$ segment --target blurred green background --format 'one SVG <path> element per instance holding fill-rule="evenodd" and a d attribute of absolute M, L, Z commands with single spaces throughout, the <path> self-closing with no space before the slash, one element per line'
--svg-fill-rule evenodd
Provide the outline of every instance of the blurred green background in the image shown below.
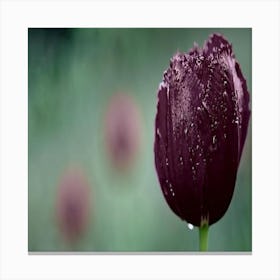
<path fill-rule="evenodd" d="M 91 186 L 91 215 L 88 230 L 75 246 L 74 250 L 81 251 L 115 252 L 122 251 L 198 251 L 198 228 L 191 229 L 170 210 L 162 195 L 155 170 L 153 149 L 154 135 L 154 121 L 156 112 L 157 90 L 164 71 L 168 67 L 171 56 L 178 51 L 187 52 L 195 41 L 201 46 L 211 33 L 216 32 L 222 33 L 233 45 L 233 49 L 246 79 L 251 94 L 251 56 L 252 34 L 251 29 L 214 29 L 28 29 L 28 209 L 28 251 L 63 251 L 72 250 L 62 238 L 55 219 L 55 202 L 58 183 L 61 175 L 71 165 L 81 166 Z M 234 195 L 229 208 L 224 217 L 217 223 L 210 227 L 209 238 L 209 251 L 252 251 L 252 197 L 252 186 L 251 121 L 240 165 Z M 138 105 L 142 119 L 142 145 L 137 159 L 128 172 L 120 174 L 113 169 L 109 161 L 104 145 L 104 114 L 109 98 L 117 92 L 123 92 L 133 96 Z"/>

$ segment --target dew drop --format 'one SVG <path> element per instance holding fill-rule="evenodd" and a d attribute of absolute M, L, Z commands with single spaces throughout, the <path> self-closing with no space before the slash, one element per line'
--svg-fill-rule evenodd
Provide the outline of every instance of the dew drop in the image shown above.
<path fill-rule="evenodd" d="M 187 224 L 188 228 L 191 230 L 193 230 L 194 226 L 192 224 L 188 223 Z"/>
<path fill-rule="evenodd" d="M 217 150 L 217 137 L 215 134 L 212 139 L 212 143 L 209 148 L 212 153 L 214 151 Z"/>
<path fill-rule="evenodd" d="M 183 165 L 183 159 L 181 155 L 179 159 L 181 165 Z"/>
<path fill-rule="evenodd" d="M 157 128 L 157 134 L 161 139 L 161 134 L 159 128 Z"/>
<path fill-rule="evenodd" d="M 204 101 L 203 99 L 202 104 L 207 111 L 208 107 L 208 106 L 205 100 Z M 205 97 L 206 97 L 206 96 L 205 95 Z"/>
<path fill-rule="evenodd" d="M 218 136 L 214 135 L 212 140 L 213 144 L 216 144 L 217 142 L 217 137 Z"/>

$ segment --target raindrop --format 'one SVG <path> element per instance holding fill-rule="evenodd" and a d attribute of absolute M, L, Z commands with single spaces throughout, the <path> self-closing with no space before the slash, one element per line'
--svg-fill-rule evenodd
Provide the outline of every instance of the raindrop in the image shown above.
<path fill-rule="evenodd" d="M 157 134 L 161 139 L 161 134 L 159 128 L 157 128 Z"/>
<path fill-rule="evenodd" d="M 167 94 L 167 98 L 169 101 L 169 87 L 168 85 L 166 93 Z"/>
<path fill-rule="evenodd" d="M 166 166 L 168 166 L 169 165 L 168 158 L 166 158 Z"/>
<path fill-rule="evenodd" d="M 227 135 L 228 134 L 224 133 L 224 137 L 226 140 Z"/>
<path fill-rule="evenodd" d="M 196 180 L 196 170 L 194 166 L 192 166 L 192 168 L 193 180 Z"/>
<path fill-rule="evenodd" d="M 215 134 L 212 139 L 212 145 L 210 145 L 210 151 L 212 152 L 216 150 L 217 150 L 217 137 Z"/>
<path fill-rule="evenodd" d="M 205 108 L 206 110 L 207 108 L 207 104 L 205 100 L 204 101 L 203 99 L 202 104 Z"/>
<path fill-rule="evenodd" d="M 216 145 L 217 140 L 217 136 L 215 135 L 214 135 L 212 140 L 214 145 L 215 143 Z"/>
<path fill-rule="evenodd" d="M 187 224 L 188 228 L 191 230 L 193 230 L 194 226 L 192 224 L 188 223 Z"/>
<path fill-rule="evenodd" d="M 183 159 L 181 155 L 179 159 L 181 165 L 183 165 Z"/>
<path fill-rule="evenodd" d="M 188 130 L 187 126 L 184 131 L 185 135 L 187 134 Z"/>

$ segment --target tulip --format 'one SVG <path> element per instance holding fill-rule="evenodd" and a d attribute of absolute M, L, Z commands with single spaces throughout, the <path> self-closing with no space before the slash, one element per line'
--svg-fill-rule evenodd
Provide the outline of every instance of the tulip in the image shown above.
<path fill-rule="evenodd" d="M 156 169 L 163 194 L 169 206 L 175 214 L 188 223 L 200 228 L 200 250 L 206 250 L 208 226 L 216 222 L 223 217 L 229 206 L 233 195 L 238 168 L 246 136 L 250 116 L 249 97 L 246 81 L 236 60 L 229 42 L 222 35 L 212 34 L 201 49 L 197 45 L 187 53 L 178 53 L 173 56 L 170 62 L 170 67 L 164 72 L 163 79 L 159 87 L 157 109 L 155 124 L 155 137 L 154 148 Z"/>
<path fill-rule="evenodd" d="M 77 168 L 73 168 L 66 170 L 60 181 L 58 186 L 56 206 L 56 213 L 58 225 L 62 235 L 67 242 L 72 245 L 77 243 L 77 242 L 81 237 L 84 233 L 87 227 L 89 222 L 90 206 L 90 188 L 87 180 L 85 176 L 81 170 Z"/>
<path fill-rule="evenodd" d="M 123 93 L 118 93 L 111 97 L 109 101 L 108 107 L 105 118 L 105 142 L 108 156 L 113 167 L 117 170 L 121 172 L 127 171 L 134 163 L 140 147 L 141 131 L 140 113 L 137 104 L 131 96 Z"/>

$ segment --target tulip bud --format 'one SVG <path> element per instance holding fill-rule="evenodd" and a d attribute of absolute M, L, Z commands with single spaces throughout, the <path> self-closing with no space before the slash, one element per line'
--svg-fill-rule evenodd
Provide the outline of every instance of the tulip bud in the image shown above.
<path fill-rule="evenodd" d="M 180 218 L 196 226 L 206 224 L 210 225 L 218 221 L 224 215 L 228 208 L 233 194 L 237 172 L 246 136 L 250 114 L 248 89 L 239 65 L 235 58 L 231 46 L 223 36 L 214 34 L 206 42 L 202 50 L 196 46 L 187 53 L 176 53 L 170 61 L 170 66 L 164 73 L 163 80 L 159 86 L 157 110 L 155 122 L 155 140 L 154 144 L 155 164 L 161 188 L 168 205 Z"/>
<path fill-rule="evenodd" d="M 88 224 L 90 208 L 90 198 L 89 200 L 90 190 L 89 185 L 84 175 L 81 170 L 75 169 L 69 169 L 62 177 L 58 187 L 57 200 L 56 207 L 58 224 L 62 234 L 66 241 L 70 243 L 76 243 L 84 233 Z"/>
<path fill-rule="evenodd" d="M 137 154 L 139 150 L 140 142 L 141 125 L 140 118 L 140 114 L 137 105 L 132 97 L 128 95 L 124 94 L 115 94 L 111 99 L 106 113 L 105 122 L 105 141 L 108 155 L 113 166 L 120 171 L 124 171 L 128 169 L 134 161 Z"/>

